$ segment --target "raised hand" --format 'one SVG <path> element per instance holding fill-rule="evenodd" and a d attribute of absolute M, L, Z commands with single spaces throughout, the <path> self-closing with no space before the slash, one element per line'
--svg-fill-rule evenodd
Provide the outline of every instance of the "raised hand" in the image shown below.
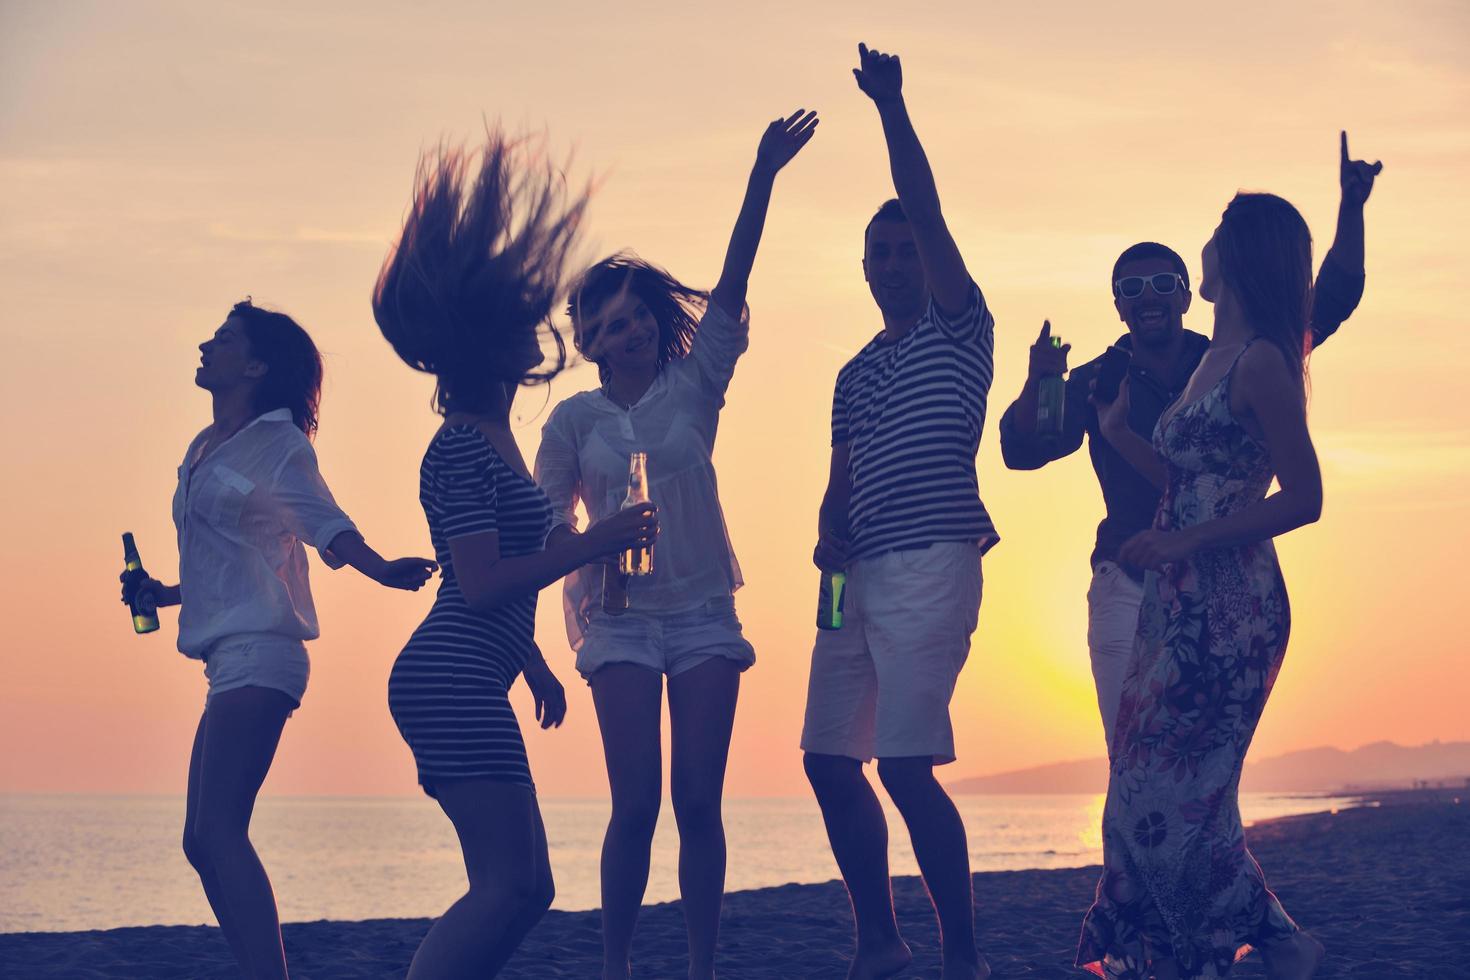
<path fill-rule="evenodd" d="M 794 158 L 812 137 L 819 122 L 816 112 L 799 109 L 788 117 L 777 119 L 768 126 L 760 140 L 757 152 L 756 166 L 772 176 Z"/>
<path fill-rule="evenodd" d="M 902 75 L 900 60 L 897 55 L 884 54 L 875 50 L 869 50 L 863 42 L 858 44 L 860 66 L 852 70 L 861 90 L 876 103 L 901 99 Z"/>
<path fill-rule="evenodd" d="M 438 568 L 437 562 L 427 559 L 410 557 L 386 561 L 376 578 L 379 583 L 387 587 L 410 591 L 416 591 L 424 585 Z"/>
<path fill-rule="evenodd" d="M 1071 344 L 1065 344 L 1059 348 L 1051 346 L 1051 324 L 1046 320 L 1036 342 L 1030 347 L 1029 362 L 1029 374 L 1031 378 L 1037 379 L 1050 376 L 1061 376 L 1067 373 L 1067 355 L 1071 348 Z"/>
<path fill-rule="evenodd" d="M 1340 141 L 1340 180 L 1343 202 L 1362 206 L 1370 196 L 1376 176 L 1382 171 L 1382 164 L 1379 160 L 1370 164 L 1364 161 L 1351 159 L 1348 147 L 1348 137 L 1346 131 L 1342 131 Z"/>

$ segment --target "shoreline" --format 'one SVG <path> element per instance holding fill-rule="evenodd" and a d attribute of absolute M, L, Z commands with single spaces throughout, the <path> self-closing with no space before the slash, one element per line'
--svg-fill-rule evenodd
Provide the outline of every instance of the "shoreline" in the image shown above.
<path fill-rule="evenodd" d="M 1288 911 L 1327 946 L 1329 954 L 1318 977 L 1449 977 L 1470 967 L 1470 861 L 1453 858 L 1470 838 L 1470 789 L 1422 789 L 1364 793 L 1351 808 L 1259 821 L 1248 828 L 1248 839 Z M 845 891 L 838 880 L 817 884 L 791 884 L 726 894 L 719 962 L 720 975 L 733 978 L 843 977 L 851 950 L 851 918 Z M 147 926 L 105 930 L 0 934 L 0 977 L 99 979 L 127 977 L 171 979 L 238 976 L 224 940 L 214 926 Z M 980 872 L 973 875 L 978 935 L 998 977 L 1081 977 L 1071 963 L 1081 918 L 1092 897 L 1099 868 L 1094 865 L 1067 869 Z M 401 977 L 431 919 L 288 922 L 282 932 L 294 975 L 327 980 Z M 501 976 L 545 980 L 595 975 L 600 964 L 600 919 L 594 911 L 547 913 Z M 643 907 L 633 955 L 637 977 L 682 977 L 687 967 L 682 915 L 677 901 Z M 921 880 L 910 876 L 893 879 L 900 924 L 916 958 L 904 978 L 938 975 L 937 929 Z M 1231 976 L 1262 977 L 1258 957 L 1244 960 Z"/>

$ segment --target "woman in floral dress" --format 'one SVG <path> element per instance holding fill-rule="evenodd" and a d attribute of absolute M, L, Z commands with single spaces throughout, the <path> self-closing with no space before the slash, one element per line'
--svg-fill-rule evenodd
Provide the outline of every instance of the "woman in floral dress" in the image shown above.
<path fill-rule="evenodd" d="M 1103 820 L 1104 870 L 1084 925 L 1076 964 L 1100 976 L 1122 980 L 1224 977 L 1237 959 L 1260 947 L 1272 978 L 1311 978 L 1323 948 L 1299 929 L 1266 886 L 1261 869 L 1246 847 L 1237 801 L 1241 767 L 1285 654 L 1290 622 L 1288 597 L 1271 538 L 1318 519 L 1322 497 L 1320 473 L 1305 419 L 1305 349 L 1311 294 L 1311 240 L 1306 224 L 1290 203 L 1269 194 L 1240 194 L 1231 202 L 1202 256 L 1201 296 L 1216 307 L 1212 345 L 1183 392 L 1158 421 L 1151 447 L 1127 428 L 1127 390 L 1102 410 L 1102 432 L 1136 467 L 1165 489 L 1153 528 L 1125 543 L 1122 559 L 1147 569 L 1137 640 L 1110 754 L 1111 774 Z M 1267 496 L 1273 477 L 1281 489 Z"/>

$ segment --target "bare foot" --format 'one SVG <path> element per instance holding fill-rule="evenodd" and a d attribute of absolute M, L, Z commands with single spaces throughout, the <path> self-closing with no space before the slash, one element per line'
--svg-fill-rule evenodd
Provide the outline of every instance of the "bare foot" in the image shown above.
<path fill-rule="evenodd" d="M 864 948 L 860 946 L 847 974 L 848 980 L 882 980 L 895 975 L 904 970 L 912 960 L 912 953 L 901 939 L 894 944 L 876 948 Z"/>
<path fill-rule="evenodd" d="M 1304 931 L 1298 931 L 1289 939 L 1260 948 L 1270 980 L 1309 980 L 1314 977 L 1325 954 L 1325 949 L 1316 939 Z"/>

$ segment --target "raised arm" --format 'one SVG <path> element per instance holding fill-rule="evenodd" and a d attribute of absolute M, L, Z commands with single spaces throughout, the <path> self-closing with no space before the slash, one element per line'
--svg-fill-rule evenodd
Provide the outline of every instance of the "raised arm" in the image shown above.
<path fill-rule="evenodd" d="M 882 122 L 896 194 L 911 226 L 929 289 L 940 310 L 951 316 L 960 316 L 970 304 L 972 280 L 944 220 L 932 170 L 908 114 L 902 94 L 902 75 L 899 57 L 874 51 L 859 43 L 860 66 L 852 71 L 861 90 L 874 102 Z"/>
<path fill-rule="evenodd" d="M 1350 158 L 1347 134 L 1344 130 L 1340 135 L 1340 178 L 1341 196 L 1334 241 L 1324 257 L 1316 282 L 1312 314 L 1313 345 L 1326 341 L 1353 312 L 1361 299 L 1365 274 L 1365 230 L 1364 207 L 1382 167 L 1382 162 L 1369 163 Z"/>
<path fill-rule="evenodd" d="M 771 122 L 761 138 L 743 202 L 731 236 L 720 278 L 711 293 L 711 299 L 736 320 L 742 317 L 749 279 L 762 235 L 776 175 L 810 140 L 819 121 L 816 113 L 798 109 L 791 116 Z"/>

